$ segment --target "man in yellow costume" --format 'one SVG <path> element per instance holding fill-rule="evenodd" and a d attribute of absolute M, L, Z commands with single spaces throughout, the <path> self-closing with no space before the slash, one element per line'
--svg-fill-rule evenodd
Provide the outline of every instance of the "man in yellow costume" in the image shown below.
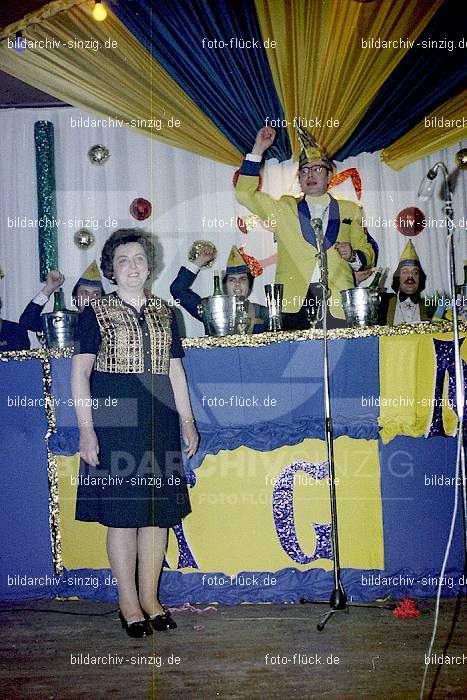
<path fill-rule="evenodd" d="M 315 231 L 317 219 L 321 221 L 328 261 L 328 284 L 331 294 L 328 300 L 328 327 L 342 327 L 346 325 L 340 294 L 342 290 L 355 287 L 353 272 L 374 264 L 374 251 L 363 231 L 361 207 L 355 202 L 336 199 L 327 192 L 335 167 L 325 153 L 303 130 L 299 129 L 302 150 L 300 154 L 298 176 L 303 195 L 300 199 L 290 196 L 284 196 L 277 200 L 258 190 L 260 166 L 263 154 L 273 143 L 275 136 L 275 129 L 266 126 L 259 130 L 251 153 L 247 154 L 241 168 L 236 187 L 237 201 L 262 218 L 274 224 L 277 249 L 276 283 L 283 283 L 283 330 L 295 330 L 308 328 L 321 299 L 320 272 L 317 260 L 318 248 Z"/>

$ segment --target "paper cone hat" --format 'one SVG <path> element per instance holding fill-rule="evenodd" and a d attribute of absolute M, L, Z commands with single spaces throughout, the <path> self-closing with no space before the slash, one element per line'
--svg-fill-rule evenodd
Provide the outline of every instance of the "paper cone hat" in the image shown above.
<path fill-rule="evenodd" d="M 399 268 L 403 265 L 416 265 L 414 264 L 420 265 L 420 261 L 414 246 L 411 240 L 409 240 L 404 249 L 399 261 Z"/>
<path fill-rule="evenodd" d="M 95 260 L 93 260 L 88 266 L 82 274 L 77 283 L 78 285 L 97 286 L 102 287 L 102 278 L 99 269 Z"/>
<path fill-rule="evenodd" d="M 301 144 L 302 148 L 299 158 L 299 169 L 308 163 L 317 160 L 322 160 L 331 171 L 334 170 L 333 164 L 328 157 L 324 149 L 301 127 L 297 124 L 296 128 L 298 137 Z"/>
<path fill-rule="evenodd" d="M 232 246 L 227 262 L 226 270 L 226 274 L 239 274 L 248 272 L 248 267 L 245 261 L 240 252 L 236 246 Z"/>

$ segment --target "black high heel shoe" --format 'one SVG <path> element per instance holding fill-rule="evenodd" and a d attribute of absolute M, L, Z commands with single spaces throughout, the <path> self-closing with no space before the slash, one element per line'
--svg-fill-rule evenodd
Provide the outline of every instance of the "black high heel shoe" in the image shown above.
<path fill-rule="evenodd" d="M 153 634 L 153 630 L 151 625 L 148 621 L 145 614 L 145 620 L 141 621 L 138 621 L 128 624 L 126 620 L 119 609 L 119 619 L 120 619 L 122 628 L 125 629 L 128 635 L 133 638 L 142 638 Z"/>
<path fill-rule="evenodd" d="M 155 631 L 166 631 L 169 629 L 174 629 L 178 627 L 176 623 L 171 616 L 169 611 L 163 606 L 163 614 L 156 615 L 152 617 L 146 612 L 142 608 L 142 611 L 146 621 L 148 621 Z"/>

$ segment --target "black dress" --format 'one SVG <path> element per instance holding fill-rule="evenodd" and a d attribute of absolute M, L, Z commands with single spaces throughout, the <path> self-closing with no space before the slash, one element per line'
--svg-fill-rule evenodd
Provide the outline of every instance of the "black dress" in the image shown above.
<path fill-rule="evenodd" d="M 77 353 L 91 353 L 97 356 L 91 380 L 93 422 L 99 445 L 99 465 L 92 467 L 81 459 L 77 493 L 76 520 L 97 522 L 110 527 L 134 528 L 148 526 L 170 527 L 179 523 L 191 510 L 181 453 L 179 421 L 168 371 L 169 358 L 181 358 L 184 354 L 171 310 L 163 303 L 159 309 L 148 306 L 154 299 L 149 300 L 139 312 L 113 293 L 95 303 L 103 306 L 88 307 L 79 315 Z"/>

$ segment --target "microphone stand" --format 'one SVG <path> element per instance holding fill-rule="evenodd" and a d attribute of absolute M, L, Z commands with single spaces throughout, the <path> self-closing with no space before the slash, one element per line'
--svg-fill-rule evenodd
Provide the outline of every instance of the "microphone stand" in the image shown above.
<path fill-rule="evenodd" d="M 420 184 L 418 196 L 422 201 L 427 201 L 433 194 L 435 186 L 435 180 L 439 170 L 442 172 L 444 193 L 444 210 L 446 218 L 448 243 L 449 267 L 448 273 L 449 283 L 450 305 L 452 312 L 455 373 L 456 390 L 455 388 L 458 420 L 458 429 L 457 433 L 458 453 L 460 457 L 460 468 L 462 492 L 462 502 L 464 533 L 464 556 L 465 568 L 467 568 L 467 505 L 464 436 L 464 424 L 465 402 L 464 379 L 459 337 L 459 321 L 456 300 L 455 275 L 455 250 L 454 233 L 455 229 L 453 217 L 452 194 L 448 169 L 444 163 L 439 160 L 429 171 Z"/>
<path fill-rule="evenodd" d="M 338 521 L 335 485 L 335 470 L 333 440 L 333 426 L 331 408 L 327 324 L 327 301 L 330 296 L 330 290 L 328 286 L 328 264 L 321 219 L 311 219 L 311 224 L 316 237 L 318 252 L 316 256 L 320 269 L 320 280 L 319 285 L 322 291 L 323 357 L 325 428 L 325 437 L 326 441 L 331 514 L 331 539 L 333 554 L 333 569 L 334 587 L 329 600 L 330 608 L 317 625 L 318 631 L 322 631 L 333 614 L 339 611 L 349 612 L 349 606 L 370 608 L 395 609 L 395 604 L 390 602 L 377 604 L 371 603 L 348 602 L 341 578 L 338 536 Z M 314 601 L 301 598 L 299 603 L 322 603 L 326 601 Z"/>
<path fill-rule="evenodd" d="M 313 219 L 312 221 L 318 246 L 317 260 L 320 267 L 320 285 L 322 293 L 323 339 L 324 395 L 325 423 L 325 434 L 327 453 L 329 487 L 330 493 L 331 525 L 331 538 L 333 553 L 333 565 L 334 587 L 330 599 L 330 609 L 318 624 L 317 629 L 321 632 L 329 619 L 336 611 L 347 610 L 347 598 L 341 581 L 338 536 L 338 522 L 335 486 L 335 471 L 333 441 L 333 426 L 331 410 L 327 325 L 327 301 L 330 296 L 330 291 L 328 285 L 328 263 L 322 228 L 322 219 Z"/>

